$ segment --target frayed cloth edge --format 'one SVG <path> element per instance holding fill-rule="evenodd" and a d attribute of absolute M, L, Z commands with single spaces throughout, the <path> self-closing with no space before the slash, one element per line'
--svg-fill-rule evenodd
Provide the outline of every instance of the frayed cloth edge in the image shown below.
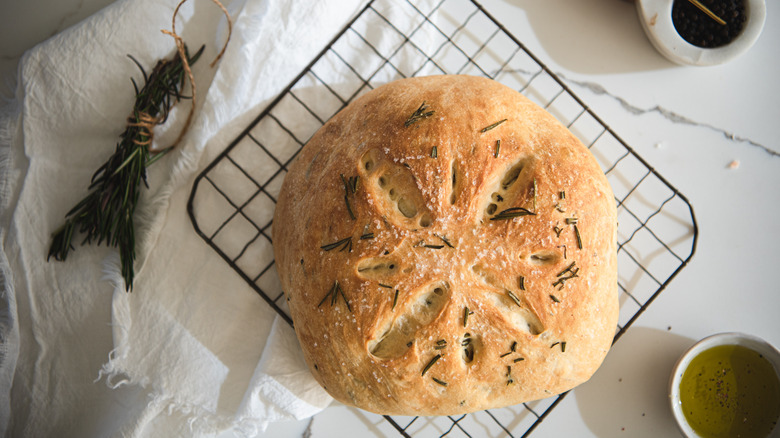
<path fill-rule="evenodd" d="M 17 88 L 16 97 L 9 99 L 5 99 L 0 105 L 0 300 L 5 301 L 4 311 L 0 316 L 0 376 L 1 399 L 9 400 L 19 354 L 20 339 L 13 274 L 5 249 L 5 241 L 13 212 L 11 206 L 16 196 L 14 192 L 18 190 L 13 180 L 19 176 L 11 169 L 14 144 L 17 139 L 14 133 L 19 131 L 21 116 L 19 104 L 20 89 Z M 0 409 L 0 436 L 5 436 L 10 420 L 10 406 Z"/>
<path fill-rule="evenodd" d="M 196 436 L 203 435 L 212 435 L 229 430 L 234 432 L 237 436 L 249 438 L 265 431 L 269 423 L 253 417 L 240 417 L 216 413 L 198 405 L 185 402 L 165 393 L 162 389 L 150 383 L 148 379 L 135 379 L 129 376 L 122 370 L 121 361 L 117 355 L 117 349 L 113 349 L 109 354 L 108 360 L 99 371 L 96 382 L 103 380 L 110 389 L 114 390 L 127 385 L 136 385 L 148 391 L 148 401 L 145 409 L 137 423 L 131 426 L 132 430 L 125 430 L 123 435 L 132 436 L 143 436 L 144 427 L 153 418 L 146 418 L 150 412 L 152 417 L 160 414 L 169 415 L 176 413 L 183 416 L 188 428 L 189 433 Z"/>

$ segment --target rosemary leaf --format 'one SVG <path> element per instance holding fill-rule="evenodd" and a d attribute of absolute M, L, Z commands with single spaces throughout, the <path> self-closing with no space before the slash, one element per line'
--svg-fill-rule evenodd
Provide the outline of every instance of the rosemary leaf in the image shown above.
<path fill-rule="evenodd" d="M 354 213 L 350 204 L 348 196 L 345 196 L 344 199 L 346 204 L 347 210 L 349 215 L 352 220 L 356 220 Z"/>
<path fill-rule="evenodd" d="M 432 111 L 427 111 L 427 107 L 424 101 L 423 101 L 419 108 L 408 118 L 404 124 L 405 128 L 409 126 L 424 118 L 432 116 L 436 112 Z"/>
<path fill-rule="evenodd" d="M 577 225 L 575 223 L 574 228 L 574 230 L 577 242 L 578 247 L 579 249 L 583 249 L 582 241 L 580 233 Z"/>
<path fill-rule="evenodd" d="M 468 319 L 469 315 L 473 314 L 474 312 L 469 310 L 468 306 L 464 308 L 463 324 L 464 328 L 467 327 Z"/>
<path fill-rule="evenodd" d="M 576 261 L 574 261 L 569 265 L 562 271 L 557 274 L 556 277 L 560 277 L 569 272 L 575 267 L 576 263 Z"/>
<path fill-rule="evenodd" d="M 579 268 L 572 269 L 574 266 L 574 262 L 558 275 L 558 280 L 552 284 L 553 287 L 558 286 L 558 290 L 562 290 L 564 286 L 564 282 L 573 278 L 578 277 Z M 567 272 L 571 275 L 564 276 Z"/>
<path fill-rule="evenodd" d="M 338 282 L 336 281 L 333 287 L 331 295 L 331 300 L 330 304 L 332 308 L 336 303 L 339 295 L 339 289 Z"/>
<path fill-rule="evenodd" d="M 564 260 L 567 260 L 567 247 L 564 243 L 563 245 L 558 245 L 557 248 L 563 248 L 563 252 Z"/>
<path fill-rule="evenodd" d="M 422 376 L 424 376 L 429 369 L 441 358 L 441 354 L 438 354 L 432 358 L 423 369 L 421 375 Z"/>
<path fill-rule="evenodd" d="M 431 158 L 437 158 L 438 156 L 437 146 L 433 146 L 431 150 Z"/>
<path fill-rule="evenodd" d="M 436 234 L 435 236 L 444 242 L 447 246 L 451 248 L 456 248 L 452 244 L 446 237 Z"/>
<path fill-rule="evenodd" d="M 556 303 L 560 303 L 560 301 L 555 295 L 551 294 L 549 296 L 552 300 L 552 301 Z"/>
<path fill-rule="evenodd" d="M 343 289 L 338 285 L 338 281 L 336 284 L 336 286 L 340 294 L 343 299 L 348 311 L 352 312 L 352 310 L 348 300 L 345 295 Z"/>
<path fill-rule="evenodd" d="M 345 195 L 344 198 L 347 209 L 349 215 L 352 220 L 356 220 L 355 215 L 349 200 L 349 196 L 356 193 L 357 188 L 358 176 L 352 177 L 348 179 L 342 174 L 339 175 L 343 183 L 345 191 Z"/>
<path fill-rule="evenodd" d="M 564 289 L 563 288 L 563 283 L 567 280 L 571 280 L 572 278 L 579 277 L 578 272 L 580 272 L 580 268 L 576 268 L 568 272 L 571 274 L 567 277 L 560 277 L 553 283 L 553 287 L 558 286 L 558 290 Z"/>
<path fill-rule="evenodd" d="M 320 307 L 328 298 L 332 296 L 335 290 L 335 284 L 322 299 L 319 303 L 317 307 Z"/>
<path fill-rule="evenodd" d="M 350 194 L 351 188 L 350 189 L 351 186 L 346 177 L 342 174 L 339 174 L 340 177 L 344 186 L 345 192 L 345 196 L 347 196 Z"/>
<path fill-rule="evenodd" d="M 432 380 L 438 384 L 442 386 L 448 386 L 448 383 L 439 379 L 435 378 L 437 377 L 432 377 Z"/>
<path fill-rule="evenodd" d="M 490 218 L 491 221 L 498 220 L 505 220 L 530 215 L 536 215 L 536 214 L 524 208 L 520 207 L 513 207 L 502 211 L 498 213 L 494 216 Z"/>
<path fill-rule="evenodd" d="M 514 302 L 518 307 L 522 307 L 522 305 L 518 297 L 511 291 L 507 290 L 506 292 L 507 294 Z"/>
<path fill-rule="evenodd" d="M 348 181 L 349 183 L 350 190 L 353 195 L 357 193 L 359 177 L 359 175 L 357 176 L 350 177 Z"/>
<path fill-rule="evenodd" d="M 484 133 L 495 128 L 501 124 L 507 121 L 507 119 L 503 119 L 483 128 L 479 131 L 482 133 Z"/>
<path fill-rule="evenodd" d="M 369 233 L 367 233 L 360 236 L 359 240 L 363 240 L 372 239 L 375 237 L 373 232 Z"/>
<path fill-rule="evenodd" d="M 497 158 L 499 157 L 501 140 L 499 138 L 496 142 L 495 148 L 494 157 Z"/>
<path fill-rule="evenodd" d="M 73 238 L 76 231 L 84 236 L 81 244 L 105 244 L 118 248 L 122 274 L 127 292 L 132 290 L 134 275 L 135 245 L 134 214 L 140 195 L 141 185 L 147 186 L 146 169 L 170 149 L 155 151 L 150 150 L 154 126 L 164 124 L 173 105 L 185 97 L 180 92 L 186 76 L 182 58 L 178 52 L 170 59 L 160 60 L 148 75 L 134 57 L 127 55 L 140 69 L 144 78 L 144 85 L 139 89 L 138 84 L 132 79 L 135 95 L 135 102 L 127 124 L 113 153 L 104 164 L 99 167 L 92 177 L 88 189 L 90 193 L 65 215 L 65 223 L 53 233 L 46 260 L 65 261 L 70 251 L 74 249 Z M 191 57 L 185 46 L 184 53 L 191 66 L 202 56 L 204 45 Z"/>
<path fill-rule="evenodd" d="M 344 246 L 345 247 L 351 242 L 352 236 L 345 238 L 333 243 L 321 246 L 321 249 L 328 251 Z"/>

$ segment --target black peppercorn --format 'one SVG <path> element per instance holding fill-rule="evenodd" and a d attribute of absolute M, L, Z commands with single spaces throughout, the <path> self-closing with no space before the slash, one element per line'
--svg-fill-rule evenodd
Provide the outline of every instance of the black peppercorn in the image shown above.
<path fill-rule="evenodd" d="M 675 28 L 682 38 L 694 45 L 705 48 L 713 48 L 725 45 L 734 40 L 744 28 L 747 18 L 744 0 L 700 0 L 701 4 L 727 23 L 722 25 L 687 0 L 675 0 L 672 9 L 672 21 Z"/>

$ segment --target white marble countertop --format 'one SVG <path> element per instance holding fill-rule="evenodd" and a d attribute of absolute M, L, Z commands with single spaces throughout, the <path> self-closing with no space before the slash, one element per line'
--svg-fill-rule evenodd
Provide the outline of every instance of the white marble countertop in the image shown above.
<path fill-rule="evenodd" d="M 532 436 L 658 437 L 678 435 L 668 404 L 666 389 L 672 366 L 682 352 L 699 339 L 718 332 L 737 331 L 754 334 L 780 347 L 780 292 L 775 275 L 778 256 L 780 204 L 780 61 L 777 56 L 777 44 L 780 40 L 780 4 L 768 0 L 766 26 L 752 50 L 725 65 L 710 67 L 683 67 L 672 64 L 655 51 L 642 31 L 633 3 L 624 1 L 506 0 L 483 0 L 483 6 L 569 85 L 571 89 L 652 166 L 691 201 L 699 223 L 699 241 L 695 256 L 617 343 L 593 379 L 570 393 L 533 432 Z M 19 57 L 26 49 L 86 17 L 109 2 L 105 0 L 0 0 L 0 94 L 9 97 Z M 398 436 L 392 428 L 375 417 L 336 404 L 310 420 L 272 426 L 263 437 L 300 436 L 331 437 L 375 435 Z"/>

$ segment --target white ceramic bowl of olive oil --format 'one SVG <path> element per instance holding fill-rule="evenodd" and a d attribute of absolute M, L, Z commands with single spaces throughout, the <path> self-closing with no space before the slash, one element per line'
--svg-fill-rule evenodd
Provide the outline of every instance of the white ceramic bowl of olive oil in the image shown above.
<path fill-rule="evenodd" d="M 755 336 L 739 333 L 721 333 L 706 338 L 698 342 L 683 354 L 675 365 L 670 379 L 669 394 L 673 415 L 683 434 L 688 437 L 764 437 L 780 435 L 780 352 L 770 344 Z"/>
<path fill-rule="evenodd" d="M 686 2 L 692 0 L 635 0 L 640 22 L 653 46 L 666 58 L 681 65 L 711 66 L 728 62 L 749 50 L 762 32 L 766 16 L 766 0 L 742 0 L 744 4 L 744 22 L 741 29 L 737 35 L 730 38 L 729 43 L 716 47 L 704 47 L 691 43 L 684 38 L 678 30 L 673 19 L 673 10 L 676 2 Z M 708 10 L 704 1 L 694 0 Z M 713 15 L 722 21 L 730 18 Z M 711 19 L 704 15 L 700 19 L 704 21 Z M 721 2 L 725 0 L 716 0 Z"/>

